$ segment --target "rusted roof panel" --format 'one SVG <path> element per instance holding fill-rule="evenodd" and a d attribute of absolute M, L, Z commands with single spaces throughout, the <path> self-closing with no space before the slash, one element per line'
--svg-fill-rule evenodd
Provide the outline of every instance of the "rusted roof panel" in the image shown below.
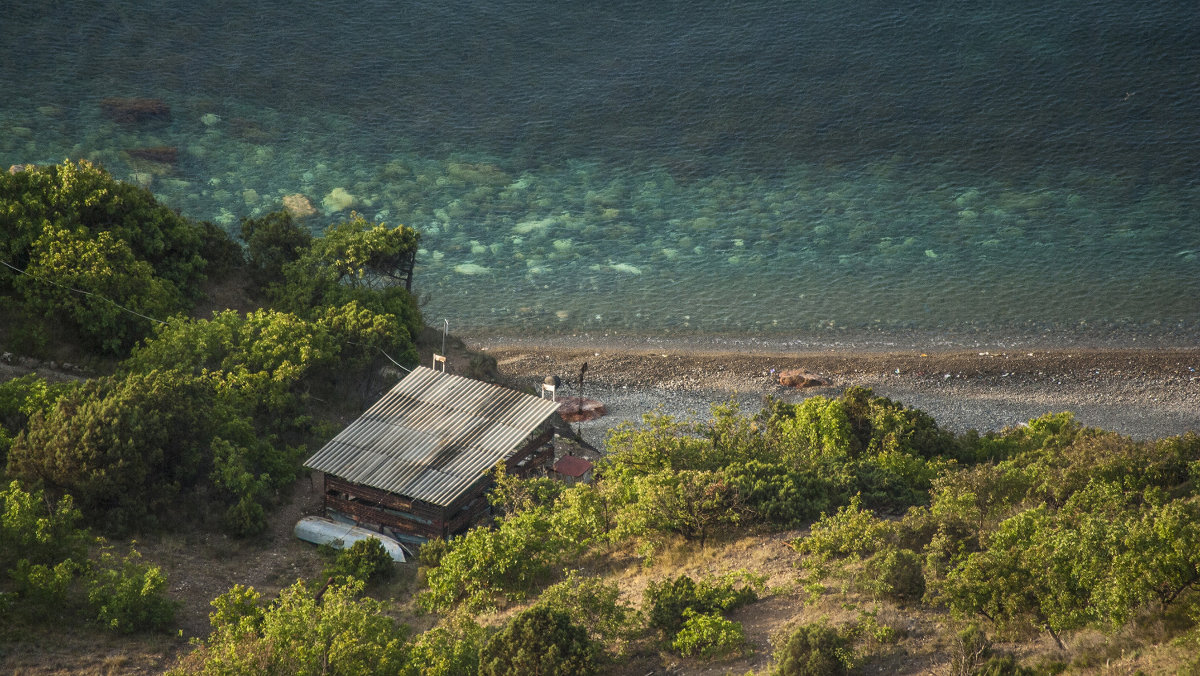
<path fill-rule="evenodd" d="M 357 483 L 443 506 L 449 505 L 495 464 L 511 456 L 519 444 L 557 409 L 557 403 L 494 385 L 418 366 L 363 414 L 305 462 L 305 466 Z"/>

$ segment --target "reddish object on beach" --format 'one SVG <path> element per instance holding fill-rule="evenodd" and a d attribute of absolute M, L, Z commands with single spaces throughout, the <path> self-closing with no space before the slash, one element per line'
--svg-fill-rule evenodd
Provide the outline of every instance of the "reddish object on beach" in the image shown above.
<path fill-rule="evenodd" d="M 827 386 L 832 382 L 828 379 L 808 372 L 801 369 L 791 369 L 780 372 L 779 376 L 779 383 L 784 386 L 800 388 Z"/>
<path fill-rule="evenodd" d="M 581 422 L 595 419 L 607 414 L 607 410 L 601 402 L 592 399 L 577 397 L 566 397 L 560 404 L 558 412 L 565 422 Z"/>

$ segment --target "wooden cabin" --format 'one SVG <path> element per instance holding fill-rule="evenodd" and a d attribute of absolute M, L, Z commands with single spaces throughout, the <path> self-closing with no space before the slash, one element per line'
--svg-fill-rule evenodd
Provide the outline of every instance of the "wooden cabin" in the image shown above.
<path fill-rule="evenodd" d="M 418 366 L 364 413 L 305 462 L 305 467 L 324 473 L 324 503 L 328 516 L 375 530 L 412 544 L 460 533 L 490 511 L 485 494 L 491 484 L 491 469 L 503 461 L 510 473 L 524 477 L 544 474 L 553 457 L 553 430 L 547 421 L 559 406 L 555 402 L 483 382 Z"/>

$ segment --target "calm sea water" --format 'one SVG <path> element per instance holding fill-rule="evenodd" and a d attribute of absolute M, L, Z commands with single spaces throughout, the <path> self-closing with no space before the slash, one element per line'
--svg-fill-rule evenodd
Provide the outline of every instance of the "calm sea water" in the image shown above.
<path fill-rule="evenodd" d="M 1165 333 L 1188 340 L 1200 333 L 1200 20 L 1194 2 L 818 2 L 745 0 L 558 2 L 540 0 L 278 3 L 261 0 L 184 3 L 157 1 L 6 3 L 0 37 L 0 163 L 90 158 L 124 179 L 139 182 L 190 217 L 218 222 L 236 232 L 238 220 L 280 208 L 285 194 L 305 193 L 323 213 L 306 221 L 316 232 L 356 210 L 369 219 L 411 225 L 423 233 L 416 282 L 431 323 L 447 318 L 456 331 L 509 334 L 733 335 L 776 338 L 924 331 L 1004 335 L 1034 331 Z M 170 121 L 123 125 L 106 119 L 98 101 L 109 96 L 160 98 L 171 106 Z M 145 164 L 127 151 L 152 146 L 176 146 L 180 159 L 171 167 Z"/>

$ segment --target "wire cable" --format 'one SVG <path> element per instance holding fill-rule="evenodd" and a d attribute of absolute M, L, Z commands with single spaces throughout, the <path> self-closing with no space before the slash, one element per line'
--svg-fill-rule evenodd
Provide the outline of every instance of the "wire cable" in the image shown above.
<path fill-rule="evenodd" d="M 147 320 L 161 324 L 166 324 L 167 322 L 142 314 L 119 304 L 112 300 L 97 293 L 77 289 L 39 276 L 16 267 L 6 261 L 0 260 L 1 264 L 21 274 L 46 283 L 54 285 L 72 292 L 87 296 L 92 296 L 108 302 L 121 310 Z"/>

